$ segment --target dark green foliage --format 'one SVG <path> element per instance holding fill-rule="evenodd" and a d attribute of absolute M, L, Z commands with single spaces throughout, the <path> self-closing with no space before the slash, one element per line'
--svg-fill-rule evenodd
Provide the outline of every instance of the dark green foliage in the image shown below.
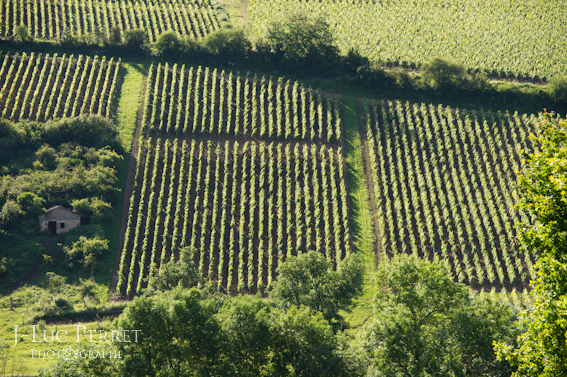
<path fill-rule="evenodd" d="M 112 208 L 111 204 L 106 202 L 99 198 L 93 197 L 95 198 L 86 198 L 75 200 L 71 202 L 74 212 L 82 215 L 82 220 L 86 225 L 92 221 L 96 223 L 104 223 L 110 220 L 112 215 Z"/>
<path fill-rule="evenodd" d="M 70 308 L 71 306 L 71 305 L 68 301 L 68 300 L 62 297 L 58 297 L 54 299 L 54 303 L 57 308 L 59 309 L 63 309 Z"/>
<path fill-rule="evenodd" d="M 43 128 L 42 139 L 47 143 L 54 147 L 67 142 L 74 142 L 83 146 L 89 147 L 100 148 L 106 146 L 110 146 L 119 151 L 120 145 L 117 140 L 118 131 L 117 127 L 113 121 L 105 117 L 94 115 L 80 115 L 82 116 L 46 122 Z"/>
<path fill-rule="evenodd" d="M 328 21 L 320 16 L 312 16 L 305 13 L 294 13 L 284 20 L 276 22 L 269 26 L 267 35 L 264 41 L 262 41 L 262 49 L 274 55 L 275 59 L 288 67 L 299 66 L 299 67 L 310 66 L 324 66 L 336 61 L 338 57 L 338 50 Z"/>
<path fill-rule="evenodd" d="M 147 32 L 143 29 L 137 29 L 129 29 L 124 32 L 123 37 L 123 42 L 126 47 L 140 49 L 146 49 L 149 43 L 149 38 Z"/>
<path fill-rule="evenodd" d="M 98 237 L 90 238 L 83 236 L 81 236 L 78 241 L 74 242 L 71 246 L 65 246 L 64 251 L 71 264 L 78 262 L 86 268 L 91 270 L 91 277 L 95 267 L 104 253 L 108 252 L 108 240 L 102 239 Z"/>
<path fill-rule="evenodd" d="M 194 287 L 202 280 L 193 261 L 194 252 L 188 246 L 179 251 L 180 256 L 179 260 L 172 259 L 164 265 L 159 268 L 154 270 L 154 275 L 149 278 L 146 293 L 153 294 L 155 291 L 160 292 L 170 290 L 177 287 L 186 288 Z"/>
<path fill-rule="evenodd" d="M 360 264 L 353 254 L 341 261 L 341 268 L 337 271 L 333 271 L 333 265 L 322 254 L 312 251 L 298 257 L 292 257 L 278 267 L 278 280 L 274 284 L 272 296 L 281 301 L 287 306 L 298 306 L 305 305 L 314 311 L 322 313 L 323 316 L 335 330 L 343 329 L 346 325 L 343 317 L 339 314 L 339 310 L 348 310 L 354 297 L 361 294 L 363 278 Z"/>
<path fill-rule="evenodd" d="M 24 24 L 21 24 L 15 28 L 14 33 L 14 41 L 15 41 L 19 43 L 31 41 L 33 38 L 30 33 L 28 29 Z"/>
<path fill-rule="evenodd" d="M 131 302 L 124 311 L 118 324 L 121 328 L 142 330 L 138 335 L 138 342 L 120 344 L 121 353 L 125 356 L 123 375 L 130 376 L 180 376 L 189 375 L 193 376 L 218 375 L 219 366 L 217 365 L 221 346 L 221 336 L 220 325 L 214 317 L 214 306 L 212 302 L 201 301 L 201 292 L 195 289 L 189 290 L 176 289 L 156 295 L 138 297 Z"/>
<path fill-rule="evenodd" d="M 114 26 L 110 28 L 109 32 L 108 41 L 107 40 L 108 45 L 113 46 L 118 46 L 122 45 L 123 42 L 122 31 L 119 26 Z"/>
<path fill-rule="evenodd" d="M 12 200 L 7 200 L 3 205 L 0 214 L 0 226 L 4 229 L 10 229 L 14 227 L 18 224 L 24 213 L 22 209 L 18 203 Z"/>
<path fill-rule="evenodd" d="M 547 89 L 549 94 L 554 101 L 559 102 L 567 102 L 567 76 L 554 76 L 549 82 Z"/>
<path fill-rule="evenodd" d="M 351 371 L 347 358 L 342 356 L 346 345 L 342 339 L 334 335 L 331 328 L 319 313 L 315 314 L 307 308 L 293 307 L 286 311 L 273 306 L 266 300 L 256 297 L 245 296 L 230 298 L 211 297 L 205 299 L 199 290 L 177 288 L 152 295 L 143 295 L 130 302 L 118 320 L 117 327 L 130 330 L 140 330 L 137 334 L 129 332 L 130 343 L 114 343 L 124 359 L 105 366 L 116 376 L 199 376 L 288 377 L 359 376 Z M 94 376 L 99 370 L 100 364 L 90 365 L 91 360 L 77 360 L 73 369 L 65 367 L 62 360 L 49 369 L 41 372 L 41 376 L 65 377 Z"/>
<path fill-rule="evenodd" d="M 154 44 L 154 46 L 158 53 L 165 56 L 179 53 L 182 45 L 182 40 L 175 32 L 170 30 L 164 32 L 159 36 Z"/>
<path fill-rule="evenodd" d="M 512 370 L 507 362 L 498 362 L 492 348 L 493 341 L 502 340 L 514 341 L 516 333 L 512 328 L 514 315 L 509 307 L 472 293 L 465 285 L 453 282 L 449 269 L 441 262 L 431 262 L 419 259 L 413 255 L 399 254 L 389 262 L 382 262 L 379 266 L 376 281 L 376 320 L 366 328 L 363 340 L 364 356 L 369 364 L 369 375 L 376 376 L 509 376 Z"/>
<path fill-rule="evenodd" d="M 425 84 L 437 89 L 443 89 L 452 84 L 459 83 L 459 81 L 465 74 L 465 69 L 463 65 L 455 63 L 439 58 L 436 58 L 423 65 L 422 70 L 422 79 Z"/>
<path fill-rule="evenodd" d="M 251 47 L 251 43 L 245 36 L 243 31 L 238 29 L 221 29 L 209 34 L 203 39 L 201 43 L 204 49 L 211 54 L 215 55 L 240 56 L 245 56 Z"/>
<path fill-rule="evenodd" d="M 550 377 L 567 375 L 567 307 L 567 192 L 565 188 L 567 184 L 567 121 L 552 116 L 547 113 L 540 117 L 541 135 L 532 141 L 537 142 L 539 152 L 525 156 L 526 164 L 523 173 L 517 180 L 522 199 L 521 207 L 533 215 L 536 220 L 532 223 L 519 224 L 520 240 L 527 253 L 537 251 L 537 279 L 532 282 L 534 288 L 531 293 L 535 299 L 534 305 L 524 312 L 518 326 L 525 331 L 519 338 L 519 347 L 509 342 L 501 342 L 497 347 L 500 358 L 506 359 L 519 368 L 514 376 L 534 376 Z"/>

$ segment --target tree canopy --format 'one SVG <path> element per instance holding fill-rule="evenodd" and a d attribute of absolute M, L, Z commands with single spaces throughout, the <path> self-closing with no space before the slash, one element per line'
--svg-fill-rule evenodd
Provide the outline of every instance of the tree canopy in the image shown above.
<path fill-rule="evenodd" d="M 473 293 L 465 286 L 452 280 L 450 270 L 441 262 L 431 262 L 400 253 L 390 261 L 381 263 L 378 270 L 375 302 L 376 320 L 366 328 L 362 341 L 362 347 L 368 367 L 367 376 L 509 376 L 511 371 L 508 362 L 498 362 L 493 351 L 492 341 L 513 338 L 512 320 L 514 316 L 509 307 Z"/>
<path fill-rule="evenodd" d="M 537 279 L 532 282 L 533 286 L 531 293 L 535 300 L 533 305 L 523 313 L 519 326 L 526 330 L 519 339 L 519 347 L 503 342 L 498 345 L 499 357 L 508 360 L 519 368 L 514 376 L 537 376 L 546 377 L 567 375 L 567 183 L 567 121 L 559 119 L 551 114 L 545 113 L 540 117 L 541 135 L 532 139 L 540 147 L 538 152 L 526 156 L 526 165 L 522 175 L 517 179 L 522 198 L 521 207 L 535 216 L 536 220 L 533 224 L 522 224 L 520 228 L 520 240 L 527 252 L 538 253 L 537 270 Z"/>
<path fill-rule="evenodd" d="M 343 317 L 339 314 L 339 310 L 348 310 L 354 297 L 362 293 L 363 276 L 360 264 L 354 256 L 349 256 L 342 261 L 339 269 L 334 272 L 332 262 L 328 261 L 322 254 L 315 251 L 311 251 L 296 257 L 292 257 L 278 267 L 278 280 L 274 284 L 272 296 L 288 306 L 293 305 L 297 307 L 304 305 L 314 311 L 322 313 L 323 316 L 335 330 L 341 329 L 346 326 Z"/>

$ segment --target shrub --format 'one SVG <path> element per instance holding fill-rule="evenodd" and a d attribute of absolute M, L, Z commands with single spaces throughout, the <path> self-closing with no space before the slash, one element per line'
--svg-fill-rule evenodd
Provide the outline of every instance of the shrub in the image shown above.
<path fill-rule="evenodd" d="M 15 28 L 14 35 L 14 40 L 19 43 L 31 41 L 33 39 L 28 29 L 24 24 L 21 24 Z"/>
<path fill-rule="evenodd" d="M 124 38 L 124 45 L 131 48 L 146 49 L 149 43 L 149 38 L 147 32 L 143 29 L 138 28 L 136 29 L 129 29 L 125 31 L 123 36 Z"/>
<path fill-rule="evenodd" d="M 182 41 L 175 32 L 170 30 L 171 31 L 166 31 L 161 34 L 160 35 L 154 45 L 155 48 L 160 55 L 165 55 L 178 54 L 181 50 L 182 45 Z"/>
<path fill-rule="evenodd" d="M 97 148 L 109 145 L 119 150 L 120 146 L 116 139 L 118 132 L 117 127 L 112 120 L 106 118 L 101 116 L 88 116 L 84 115 L 78 117 L 52 121 L 45 123 L 43 134 L 43 140 L 49 144 L 55 146 L 68 142 L 75 142 L 84 146 Z"/>
<path fill-rule="evenodd" d="M 109 29 L 108 44 L 111 46 L 118 46 L 122 44 L 123 43 L 122 36 L 122 32 L 119 26 L 114 26 Z"/>
<path fill-rule="evenodd" d="M 548 92 L 554 101 L 561 102 L 567 102 L 567 76 L 554 76 L 549 82 L 547 89 Z"/>
<path fill-rule="evenodd" d="M 329 24 L 326 19 L 321 16 L 312 16 L 305 13 L 293 13 L 288 19 L 281 21 L 277 21 L 269 26 L 267 35 L 263 43 L 283 64 L 288 66 L 323 65 L 333 62 L 338 58 L 338 50 Z"/>
<path fill-rule="evenodd" d="M 209 34 L 203 39 L 202 44 L 205 50 L 210 53 L 216 55 L 242 55 L 247 53 L 251 49 L 251 44 L 244 34 L 243 30 L 235 29 L 230 30 L 226 29 L 221 29 Z"/>
<path fill-rule="evenodd" d="M 455 63 L 440 58 L 436 58 L 422 66 L 422 79 L 425 84 L 432 87 L 432 88 L 439 89 L 445 88 L 451 84 L 459 84 L 466 71 L 463 65 Z"/>

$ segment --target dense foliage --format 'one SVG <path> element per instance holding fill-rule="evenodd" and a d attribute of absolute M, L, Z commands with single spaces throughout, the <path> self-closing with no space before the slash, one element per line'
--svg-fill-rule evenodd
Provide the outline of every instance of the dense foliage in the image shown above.
<path fill-rule="evenodd" d="M 117 166 L 122 158 L 121 148 L 116 139 L 118 133 L 116 126 L 111 120 L 98 116 L 79 116 L 81 117 L 39 123 L 28 121 L 16 123 L 0 119 L 0 206 L 0 241 L 3 245 L 0 272 L 4 283 L 13 282 L 46 258 L 51 261 L 50 255 L 41 256 L 46 252 L 44 244 L 39 242 L 39 225 L 37 216 L 53 205 L 72 206 L 76 210 L 85 211 L 85 222 L 104 222 L 110 219 L 112 206 L 116 201 L 120 191 L 117 187 Z M 79 245 L 72 245 L 69 261 L 77 261 L 92 271 L 105 248 L 90 251 Z"/>
<path fill-rule="evenodd" d="M 567 193 L 565 189 L 567 182 L 567 122 L 545 112 L 540 119 L 542 133 L 534 139 L 538 147 L 537 152 L 526 156 L 526 166 L 518 181 L 521 197 L 521 206 L 535 216 L 536 220 L 533 224 L 523 223 L 519 232 L 523 247 L 530 253 L 537 253 L 538 261 L 535 267 L 537 271 L 531 293 L 536 301 L 523 313 L 520 325 L 525 331 L 519 339 L 519 347 L 504 342 L 498 345 L 499 355 L 518 367 L 514 376 L 537 376 L 545 377 L 558 376 L 567 374 L 567 243 Z"/>
<path fill-rule="evenodd" d="M 389 262 L 384 262 L 379 265 L 376 281 L 376 320 L 364 330 L 362 347 L 364 361 L 368 366 L 367 376 L 509 376 L 512 370 L 508 362 L 499 362 L 493 351 L 493 341 L 502 340 L 513 342 L 516 333 L 513 327 L 514 314 L 507 305 L 494 301 L 488 296 L 482 297 L 470 291 L 467 287 L 452 280 L 447 267 L 443 262 L 430 262 L 400 253 Z"/>

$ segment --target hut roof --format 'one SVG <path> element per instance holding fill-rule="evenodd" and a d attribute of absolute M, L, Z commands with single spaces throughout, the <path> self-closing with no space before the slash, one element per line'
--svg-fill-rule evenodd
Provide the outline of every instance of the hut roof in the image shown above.
<path fill-rule="evenodd" d="M 75 213 L 69 209 L 57 205 L 50 208 L 43 214 L 38 216 L 40 221 L 68 220 L 71 219 L 80 219 L 81 215 Z"/>

